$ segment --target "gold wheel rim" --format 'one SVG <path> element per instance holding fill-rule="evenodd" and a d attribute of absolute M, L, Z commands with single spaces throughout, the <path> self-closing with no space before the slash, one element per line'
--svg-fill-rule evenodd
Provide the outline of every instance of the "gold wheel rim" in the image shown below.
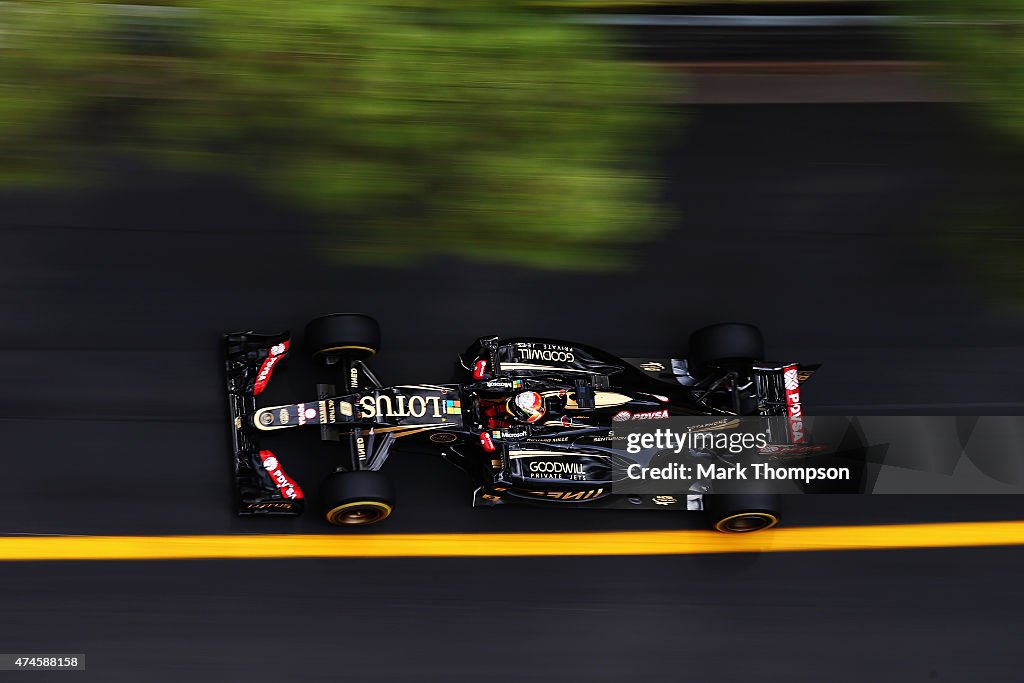
<path fill-rule="evenodd" d="M 326 512 L 326 518 L 330 523 L 341 526 L 370 524 L 383 520 L 391 514 L 392 506 L 379 501 L 354 501 L 337 506 Z"/>
<path fill-rule="evenodd" d="M 355 345 L 347 345 L 343 346 L 330 347 L 316 351 L 313 355 L 317 355 L 327 353 L 334 351 L 357 350 L 369 352 L 371 355 L 375 355 L 376 349 L 367 346 Z"/>
<path fill-rule="evenodd" d="M 714 524 L 717 531 L 728 533 L 746 533 L 763 530 L 775 526 L 778 522 L 778 518 L 770 513 L 762 512 L 742 512 L 724 518 L 719 520 Z M 754 522 L 745 528 L 743 522 L 747 521 Z"/>

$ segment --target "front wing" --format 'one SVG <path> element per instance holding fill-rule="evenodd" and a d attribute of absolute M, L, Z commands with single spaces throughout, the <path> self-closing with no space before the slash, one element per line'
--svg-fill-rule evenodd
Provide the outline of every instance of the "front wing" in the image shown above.
<path fill-rule="evenodd" d="M 300 515 L 304 508 L 304 495 L 297 483 L 286 474 L 279 460 L 271 451 L 259 448 L 250 423 L 256 408 L 256 396 L 264 390 L 275 368 L 285 361 L 290 345 L 289 333 L 259 334 L 250 331 L 224 335 L 226 380 L 234 461 L 237 512 L 241 515 Z"/>

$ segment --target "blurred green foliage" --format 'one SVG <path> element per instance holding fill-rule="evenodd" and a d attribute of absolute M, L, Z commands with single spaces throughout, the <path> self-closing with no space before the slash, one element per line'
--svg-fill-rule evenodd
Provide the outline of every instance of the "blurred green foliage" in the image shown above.
<path fill-rule="evenodd" d="M 912 5 L 902 5 L 895 11 L 915 15 L 907 30 L 927 57 L 942 62 L 945 76 L 970 98 L 971 104 L 999 137 L 976 140 L 977 156 L 969 154 L 965 162 L 974 169 L 973 178 L 946 205 L 940 227 L 941 242 L 963 259 L 975 279 L 986 287 L 999 301 L 1024 309 L 1024 202 L 1016 187 L 1024 176 L 1024 0 L 920 0 Z"/>
<path fill-rule="evenodd" d="M 3 2 L 0 16 L 0 181 L 19 183 L 70 179 L 97 145 L 139 153 L 187 168 L 215 169 L 249 176 L 269 191 L 336 227 L 321 247 L 341 253 L 392 261 L 422 255 L 453 254 L 546 267 L 594 268 L 620 264 L 622 242 L 646 237 L 659 225 L 649 154 L 664 130 L 657 102 L 669 88 L 652 68 L 617 60 L 600 28 L 556 22 L 504 0 L 415 1 L 223 0 L 103 5 L 67 0 Z"/>
<path fill-rule="evenodd" d="M 1024 0 L 920 0 L 912 4 L 900 4 L 894 11 L 915 15 L 908 27 L 912 36 L 929 57 L 942 61 L 959 86 L 987 111 L 991 121 L 1010 134 L 1024 141 Z"/>
<path fill-rule="evenodd" d="M 940 235 L 942 244 L 962 258 L 972 277 L 982 285 L 987 295 L 1001 304 L 1024 311 L 1024 240 L 1021 219 L 1021 206 L 1016 206 L 1013 212 L 995 215 L 990 221 L 979 220 L 978 214 L 960 225 L 947 229 Z"/>

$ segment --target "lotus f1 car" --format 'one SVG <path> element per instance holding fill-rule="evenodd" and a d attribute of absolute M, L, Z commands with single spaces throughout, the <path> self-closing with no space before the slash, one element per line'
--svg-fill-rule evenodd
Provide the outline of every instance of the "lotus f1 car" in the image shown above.
<path fill-rule="evenodd" d="M 584 344 L 549 339 L 482 337 L 458 358 L 463 380 L 454 383 L 383 385 L 368 362 L 380 350 L 380 327 L 374 319 L 361 314 L 335 314 L 314 319 L 305 329 L 306 350 L 325 373 L 314 397 L 299 403 L 259 407 L 258 398 L 291 350 L 290 334 L 233 333 L 225 335 L 227 388 L 233 443 L 238 512 L 242 515 L 294 515 L 302 513 L 305 499 L 300 485 L 288 475 L 276 455 L 259 444 L 268 433 L 304 427 L 318 428 L 322 439 L 339 444 L 339 466 L 321 485 L 317 502 L 328 522 L 339 525 L 377 523 L 392 513 L 394 497 L 390 483 L 379 470 L 398 442 L 421 442 L 435 447 L 449 461 L 464 469 L 475 480 L 474 506 L 491 506 L 516 502 L 569 506 L 705 510 L 714 529 L 729 532 L 754 531 L 772 526 L 780 520 L 778 495 L 715 493 L 711 483 L 686 490 L 681 496 L 620 494 L 613 490 L 612 470 L 622 464 L 623 450 L 613 448 L 616 427 L 626 422 L 674 417 L 759 415 L 776 422 L 772 442 L 785 449 L 801 441 L 799 386 L 818 367 L 765 361 L 761 332 L 754 326 L 736 323 L 713 325 L 692 333 L 686 358 L 620 358 Z"/>

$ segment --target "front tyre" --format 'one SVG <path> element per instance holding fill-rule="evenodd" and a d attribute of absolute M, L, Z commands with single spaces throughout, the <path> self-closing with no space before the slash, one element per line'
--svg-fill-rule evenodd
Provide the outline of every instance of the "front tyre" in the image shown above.
<path fill-rule="evenodd" d="M 776 494 L 709 494 L 704 496 L 705 513 L 709 524 L 713 529 L 726 533 L 746 533 L 763 530 L 775 526 L 781 520 L 781 497 Z"/>
<path fill-rule="evenodd" d="M 389 480 L 379 472 L 369 471 L 356 471 L 352 472 L 336 472 L 328 476 L 321 485 L 319 498 L 321 510 L 328 522 L 337 526 L 365 525 L 381 521 L 390 515 L 394 506 L 394 494 Z"/>
<path fill-rule="evenodd" d="M 307 347 L 314 361 L 322 361 L 332 354 L 346 354 L 358 358 L 367 358 L 374 355 L 379 351 L 381 341 L 380 326 L 377 320 L 367 315 L 350 313 L 342 313 L 323 316 L 314 319 L 307 324 L 305 330 L 305 339 Z"/>

